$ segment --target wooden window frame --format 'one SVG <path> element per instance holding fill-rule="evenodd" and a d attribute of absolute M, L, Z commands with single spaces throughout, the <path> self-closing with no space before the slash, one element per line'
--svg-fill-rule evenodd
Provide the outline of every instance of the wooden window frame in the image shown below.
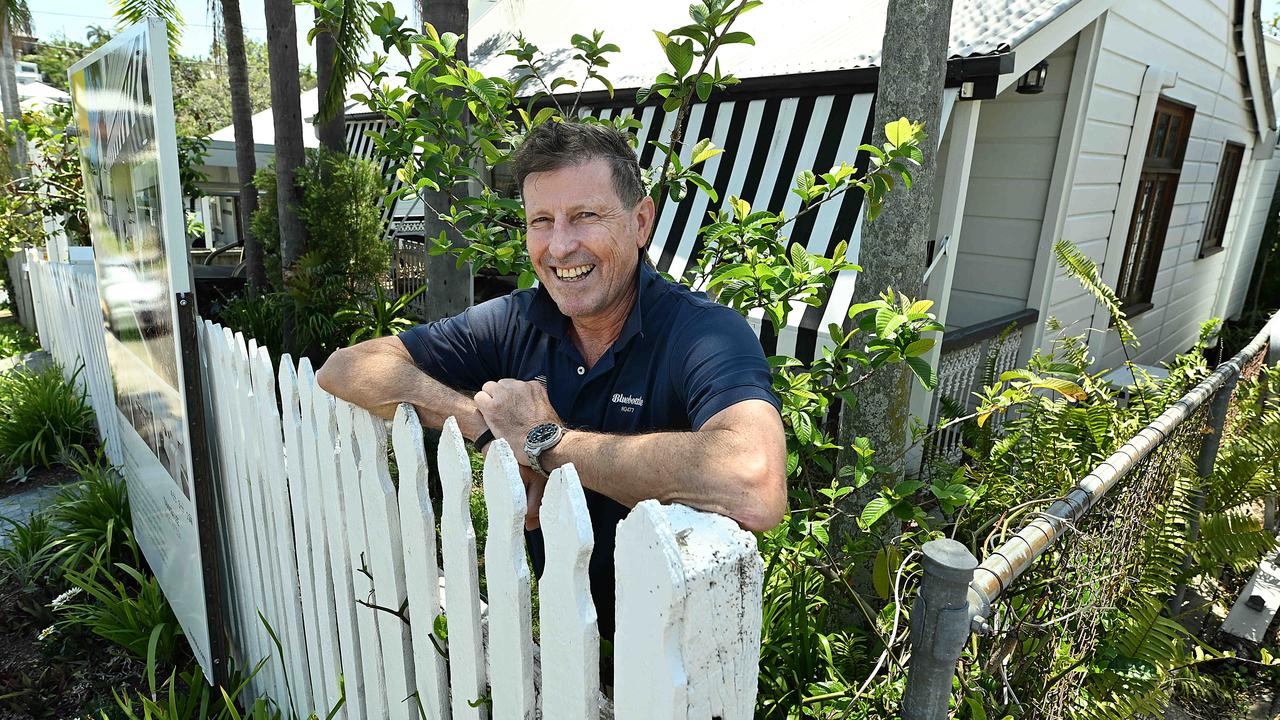
<path fill-rule="evenodd" d="M 1152 307 L 1151 301 L 1192 125 L 1195 115 L 1195 106 L 1163 96 L 1159 98 L 1149 134 L 1120 268 L 1116 283 L 1116 292 L 1125 314 L 1133 315 Z"/>
<path fill-rule="evenodd" d="M 1239 180 L 1245 149 L 1243 144 L 1231 141 L 1225 141 L 1219 165 L 1212 197 L 1205 220 L 1205 225 L 1200 247 L 1199 257 L 1204 258 L 1224 250 L 1226 229 L 1234 201 L 1234 196 Z"/>

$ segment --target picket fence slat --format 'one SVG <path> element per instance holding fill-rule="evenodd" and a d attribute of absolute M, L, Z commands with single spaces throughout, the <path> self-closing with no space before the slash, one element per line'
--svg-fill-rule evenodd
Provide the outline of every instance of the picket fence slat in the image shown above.
<path fill-rule="evenodd" d="M 313 479 L 312 487 L 321 494 L 329 540 L 328 545 L 330 565 L 333 569 L 334 600 L 337 622 L 339 653 L 344 673 L 344 686 L 347 702 L 344 707 L 347 717 L 355 720 L 369 716 L 366 708 L 365 687 L 357 614 L 361 610 L 356 603 L 345 507 L 340 487 L 349 475 L 342 475 L 344 461 L 354 468 L 354 457 L 344 459 L 344 449 L 339 445 L 335 412 L 335 397 L 317 387 L 312 394 L 312 414 L 318 446 L 326 449 L 319 465 L 320 475 Z"/>
<path fill-rule="evenodd" d="M 286 354 L 281 356 L 278 366 L 278 386 L 281 399 L 286 459 L 286 473 L 289 484 L 291 508 L 295 530 L 296 556 L 299 567 L 301 597 L 303 602 L 305 639 L 310 660 L 309 672 L 312 689 L 312 706 L 317 709 L 328 707 L 328 688 L 330 681 L 324 674 L 325 665 L 320 637 L 321 608 L 316 590 L 317 554 L 324 549 L 323 541 L 317 542 L 310 519 L 311 497 L 315 492 L 306 473 L 305 446 L 301 416 L 299 385 L 296 369 L 290 356 Z"/>
<path fill-rule="evenodd" d="M 546 560 L 539 586 L 543 717 L 567 720 L 598 720 L 600 691 L 599 674 L 599 635 L 596 610 L 591 596 L 588 569 L 595 541 L 584 493 L 574 465 L 567 464 L 551 472 L 540 510 Z"/>
<path fill-rule="evenodd" d="M 315 430 L 312 394 L 317 389 L 310 360 L 305 357 L 298 360 L 297 374 L 300 415 L 300 425 L 304 432 L 302 455 L 305 480 L 308 485 L 307 512 L 311 533 L 316 600 L 318 616 L 315 624 L 321 650 L 326 707 L 336 707 L 339 700 L 338 687 L 342 669 L 337 634 L 337 624 L 333 590 L 334 582 L 329 552 L 331 537 L 325 519 L 322 494 L 315 491 L 320 472 L 319 467 L 327 452 L 322 446 Z"/>
<path fill-rule="evenodd" d="M 357 599 L 367 602 L 373 596 L 373 587 L 368 574 L 368 544 L 363 511 L 363 500 L 360 492 L 359 449 L 355 442 L 353 412 L 356 408 L 346 401 L 336 400 L 334 406 L 340 444 L 343 450 L 340 486 L 342 492 L 347 528 L 348 549 L 354 588 L 353 603 Z M 381 642 L 374 612 L 365 606 L 356 606 L 356 612 L 368 714 L 370 718 L 387 718 L 390 712 L 383 669 Z"/>
<path fill-rule="evenodd" d="M 583 488 L 572 464 L 555 470 L 548 480 L 540 514 L 547 561 L 540 583 L 541 668 L 534 662 L 529 571 L 523 532 L 527 501 L 520 468 L 506 442 L 496 441 L 485 462 L 483 493 L 489 523 L 484 562 L 487 596 L 482 598 L 471 508 L 474 498 L 471 464 L 457 422 L 447 419 L 438 452 L 443 505 L 432 507 L 422 425 L 411 405 L 399 406 L 389 432 L 398 478 L 389 473 L 388 428 L 372 415 L 319 389 L 309 360 L 272 362 L 265 346 L 201 318 L 197 336 L 211 462 L 213 512 L 230 651 L 242 672 L 267 659 L 248 687 L 248 695 L 271 698 L 290 715 L 324 714 L 344 699 L 338 718 L 456 720 L 552 718 L 556 720 L 598 720 L 607 702 L 600 693 L 598 624 L 587 573 L 594 541 Z M 752 716 L 759 657 L 762 567 L 753 536 L 722 517 L 647 500 L 619 526 L 616 551 L 618 613 L 613 711 L 619 720 L 746 720 Z M 48 262 L 28 253 L 32 309 L 41 341 L 99 415 L 98 430 L 108 454 L 122 459 L 121 434 L 96 285 L 87 266 Z M 440 616 L 446 618 L 447 642 L 434 631 Z"/>
<path fill-rule="evenodd" d="M 684 578 L 675 536 L 657 501 L 643 501 L 616 528 L 615 563 L 628 568 L 617 576 L 615 650 L 615 720 L 686 720 L 688 682 L 680 652 L 680 627 L 684 622 L 683 610 Z"/>
<path fill-rule="evenodd" d="M 274 538 L 283 627 L 277 628 L 283 648 L 282 666 L 287 668 L 288 707 L 298 716 L 310 710 L 311 695 L 310 680 L 306 670 L 308 661 L 302 626 L 303 611 L 299 589 L 299 573 L 293 550 L 295 539 L 285 474 L 281 419 L 277 404 L 276 381 L 269 353 L 265 347 L 258 347 L 252 357 L 253 380 L 258 400 L 257 408 L 261 429 L 264 454 L 267 460 L 264 464 L 265 490 L 269 499 L 269 516 L 274 524 Z M 306 711 L 298 702 L 305 697 Z"/>
<path fill-rule="evenodd" d="M 485 567 L 487 580 L 489 632 L 488 639 L 489 673 L 494 717 L 527 720 L 534 717 L 536 707 L 532 651 L 531 604 L 530 578 L 526 556 L 524 533 L 527 499 L 519 468 L 511 449 L 504 439 L 492 442 L 485 461 L 483 489 L 488 515 L 488 531 L 485 552 Z"/>
<path fill-rule="evenodd" d="M 472 484 L 471 469 L 463 438 L 454 417 L 444 423 L 438 450 L 438 465 L 441 476 L 442 493 L 441 528 L 445 578 L 444 606 L 447 622 L 453 720 L 487 720 L 489 710 L 485 704 L 470 705 L 485 696 L 486 677 L 481 624 L 481 603 L 479 593 L 476 542 L 469 506 Z"/>
<path fill-rule="evenodd" d="M 382 421 L 363 409 L 355 408 L 353 412 L 354 428 L 360 456 L 361 491 L 369 542 L 369 560 L 373 574 L 373 592 L 372 603 L 391 611 L 376 611 L 388 697 L 389 717 L 395 720 L 412 720 L 417 714 L 409 697 L 413 691 L 413 664 L 408 625 L 391 613 L 400 611 L 406 598 L 400 524 L 395 489 L 390 476 L 387 459 L 388 446 L 385 427 Z"/>
<path fill-rule="evenodd" d="M 403 404 L 398 407 L 393 424 L 392 441 L 399 479 L 399 511 L 401 523 L 407 599 L 409 604 L 417 702 L 425 720 L 449 720 L 447 670 L 444 657 L 437 648 L 440 641 L 434 635 L 435 620 L 440 614 L 439 572 L 435 526 L 435 514 L 430 501 L 423 429 L 412 406 Z"/>

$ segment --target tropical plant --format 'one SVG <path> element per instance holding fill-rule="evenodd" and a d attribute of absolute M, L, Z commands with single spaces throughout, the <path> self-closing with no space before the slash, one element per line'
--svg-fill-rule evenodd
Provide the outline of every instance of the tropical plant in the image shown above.
<path fill-rule="evenodd" d="M 41 371 L 19 369 L 0 375 L 0 456 L 7 464 L 48 467 L 74 447 L 89 447 L 96 441 L 96 428 L 92 409 L 77 386 L 80 368 L 73 374 L 70 381 L 64 379 L 61 368 L 53 363 Z"/>
<path fill-rule="evenodd" d="M 166 667 L 172 664 L 182 631 L 156 578 L 140 569 L 123 563 L 104 565 L 96 556 L 85 571 L 68 570 L 65 577 L 94 601 L 79 603 L 69 603 L 62 607 L 62 626 L 80 626 L 124 648 L 141 659 L 153 658 Z"/>
<path fill-rule="evenodd" d="M 119 470 L 105 463 L 100 451 L 96 457 L 71 464 L 79 478 L 78 482 L 60 491 L 49 511 L 50 520 L 59 528 L 59 535 L 52 544 L 60 565 L 71 570 L 87 571 L 94 559 L 111 568 L 118 563 L 141 567 L 142 559 L 132 531 L 132 519 L 126 482 Z"/>
<path fill-rule="evenodd" d="M 337 312 L 334 317 L 342 323 L 357 327 L 348 338 L 348 344 L 354 344 L 362 340 L 398 334 L 414 325 L 414 321 L 407 316 L 409 305 L 427 289 L 425 285 L 395 298 L 388 295 L 381 284 L 375 284 L 372 293 L 357 297 L 345 308 Z"/>

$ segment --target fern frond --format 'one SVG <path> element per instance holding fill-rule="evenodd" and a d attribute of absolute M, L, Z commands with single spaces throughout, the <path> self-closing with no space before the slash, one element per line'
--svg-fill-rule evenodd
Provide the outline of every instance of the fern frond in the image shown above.
<path fill-rule="evenodd" d="M 1266 531 L 1259 520 L 1243 513 L 1229 511 L 1205 515 L 1202 520 L 1200 536 L 1195 545 L 1194 554 L 1202 568 L 1216 568 L 1227 564 L 1238 572 L 1254 566 L 1259 559 L 1265 556 L 1276 548 L 1276 539 L 1274 535 Z"/>
<path fill-rule="evenodd" d="M 1101 304 L 1107 309 L 1123 343 L 1134 348 L 1138 347 L 1137 339 L 1119 304 L 1118 298 L 1113 290 L 1103 282 L 1097 264 L 1067 239 L 1059 239 L 1054 245 L 1053 250 L 1058 264 Z"/>

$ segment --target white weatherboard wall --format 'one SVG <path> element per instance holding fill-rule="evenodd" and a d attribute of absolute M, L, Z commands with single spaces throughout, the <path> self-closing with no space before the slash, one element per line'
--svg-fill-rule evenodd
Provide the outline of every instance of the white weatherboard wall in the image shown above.
<path fill-rule="evenodd" d="M 947 321 L 949 326 L 965 327 L 1027 308 L 1041 230 L 1070 81 L 1077 39 L 1073 38 L 1048 57 L 1049 69 L 1045 91 L 1039 94 L 1019 94 L 1012 87 L 992 100 L 984 101 L 979 120 L 959 246 Z"/>
<path fill-rule="evenodd" d="M 1152 120 L 1148 112 L 1136 117 L 1141 89 L 1148 67 L 1178 76 L 1174 86 L 1163 89 L 1164 96 L 1195 106 L 1195 114 L 1152 298 L 1153 308 L 1132 319 L 1142 345 L 1134 360 L 1153 364 L 1189 347 L 1194 342 L 1198 323 L 1213 316 L 1226 273 L 1238 271 L 1243 252 L 1234 252 L 1234 245 L 1252 240 L 1245 234 L 1261 231 L 1255 216 L 1259 203 L 1246 202 L 1251 187 L 1268 201 L 1272 182 L 1264 175 L 1251 181 L 1251 172 L 1266 173 L 1271 163 L 1253 163 L 1256 134 L 1253 116 L 1246 104 L 1228 0 L 1122 0 L 1113 6 L 1108 16 L 1062 235 L 1102 265 L 1104 277 L 1114 285 L 1128 224 L 1112 229 L 1117 207 L 1126 215 L 1133 204 L 1132 193 L 1119 197 L 1132 132 L 1137 126 L 1141 149 Z M 1198 250 L 1225 140 L 1244 144 L 1246 151 L 1227 227 L 1226 251 L 1201 259 Z M 1075 281 L 1056 271 L 1048 311 L 1076 332 L 1108 326 L 1091 299 Z M 1113 335 L 1093 346 L 1102 366 L 1115 366 L 1123 357 Z M 1239 221 L 1244 207 L 1253 207 L 1248 223 Z M 1141 151 L 1131 160 L 1141 166 Z"/>

